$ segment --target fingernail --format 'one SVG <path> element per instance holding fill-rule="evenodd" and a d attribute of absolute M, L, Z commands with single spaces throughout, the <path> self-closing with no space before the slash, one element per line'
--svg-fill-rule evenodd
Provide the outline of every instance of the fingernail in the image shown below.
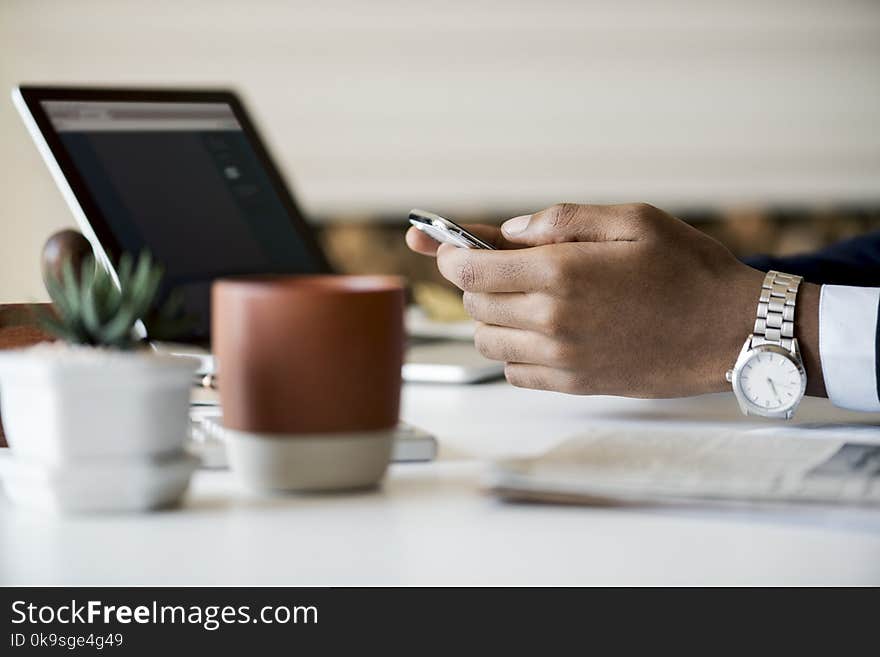
<path fill-rule="evenodd" d="M 530 221 L 532 215 L 521 215 L 508 220 L 502 224 L 501 229 L 504 234 L 511 235 L 516 235 L 525 231 Z"/>

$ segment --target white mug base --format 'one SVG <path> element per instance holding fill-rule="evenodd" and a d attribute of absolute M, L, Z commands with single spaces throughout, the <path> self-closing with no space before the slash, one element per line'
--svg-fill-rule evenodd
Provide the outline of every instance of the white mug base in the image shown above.
<path fill-rule="evenodd" d="M 388 466 L 396 433 L 396 428 L 381 431 L 320 434 L 258 434 L 228 429 L 224 431 L 229 465 L 237 480 L 247 488 L 256 491 L 294 491 L 298 492 L 344 490 L 373 487 L 382 479 Z"/>

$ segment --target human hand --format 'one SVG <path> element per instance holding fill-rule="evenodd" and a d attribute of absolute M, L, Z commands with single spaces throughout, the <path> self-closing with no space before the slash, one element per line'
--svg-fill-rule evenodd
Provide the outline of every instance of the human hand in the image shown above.
<path fill-rule="evenodd" d="M 532 215 L 511 219 L 501 228 L 471 226 L 467 228 L 506 250 L 482 251 L 439 245 L 412 229 L 407 236 L 409 246 L 420 253 L 436 253 L 441 274 L 464 291 L 464 306 L 477 323 L 475 346 L 488 358 L 506 362 L 505 375 L 513 385 L 582 394 L 611 394 L 642 397 L 682 396 L 729 389 L 723 373 L 731 367 L 747 335 L 751 332 L 763 274 L 739 262 L 724 246 L 698 230 L 653 207 L 645 204 L 609 206 L 560 204 Z M 799 293 L 798 332 L 809 376 L 818 373 L 821 380 L 817 351 L 818 286 L 803 284 Z"/>

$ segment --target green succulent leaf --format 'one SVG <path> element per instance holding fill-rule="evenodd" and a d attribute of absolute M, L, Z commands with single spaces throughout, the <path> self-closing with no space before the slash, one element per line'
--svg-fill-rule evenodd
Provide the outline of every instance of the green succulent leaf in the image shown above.
<path fill-rule="evenodd" d="M 82 312 L 82 321 L 85 328 L 90 334 L 94 334 L 100 329 L 101 321 L 99 312 L 98 287 L 97 280 L 104 277 L 97 275 L 94 260 L 90 258 L 85 258 L 82 264 L 82 270 L 80 278 L 80 300 Z"/>
<path fill-rule="evenodd" d="M 122 254 L 117 267 L 118 286 L 108 271 L 97 265 L 93 257 L 85 258 L 78 278 L 70 261 L 63 262 L 60 276 L 46 281 L 47 290 L 54 306 L 55 316 L 45 316 L 39 321 L 43 327 L 63 340 L 73 343 L 128 349 L 138 344 L 134 326 L 142 319 L 153 334 L 153 329 L 165 339 L 171 339 L 189 325 L 189 319 L 183 316 L 183 298 L 178 294 L 171 294 L 161 307 L 157 307 L 157 300 L 163 276 L 163 269 L 152 258 L 148 252 L 142 252 L 136 259 L 129 253 Z"/>
<path fill-rule="evenodd" d="M 64 323 L 47 314 L 38 318 L 39 327 L 45 331 L 69 342 L 72 340 L 68 339 L 75 336 Z"/>
<path fill-rule="evenodd" d="M 73 310 L 68 304 L 66 295 L 65 295 L 63 287 L 58 280 L 53 278 L 47 280 L 46 283 L 47 291 L 53 304 L 62 315 L 73 315 Z"/>
<path fill-rule="evenodd" d="M 79 283 L 74 272 L 73 265 L 70 260 L 66 260 L 62 266 L 62 291 L 67 303 L 68 311 L 71 316 L 80 316 L 80 302 Z"/>
<path fill-rule="evenodd" d="M 119 289 L 123 290 L 128 288 L 132 271 L 133 261 L 131 254 L 125 252 L 120 259 L 117 273 L 119 284 Z"/>
<path fill-rule="evenodd" d="M 165 302 L 161 307 L 158 312 L 159 317 L 163 319 L 170 320 L 180 317 L 184 310 L 184 304 L 185 300 L 184 296 L 180 290 L 173 290 L 168 296 Z"/>

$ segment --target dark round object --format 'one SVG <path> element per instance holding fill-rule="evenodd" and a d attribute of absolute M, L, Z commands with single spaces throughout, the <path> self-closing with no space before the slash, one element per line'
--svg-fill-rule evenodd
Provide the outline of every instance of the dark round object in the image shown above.
<path fill-rule="evenodd" d="M 41 258 L 41 269 L 44 285 L 48 279 L 61 280 L 63 263 L 69 259 L 72 263 L 75 274 L 79 276 L 83 260 L 92 253 L 91 245 L 80 232 L 70 229 L 66 229 L 55 233 L 47 240 L 43 248 Z"/>

